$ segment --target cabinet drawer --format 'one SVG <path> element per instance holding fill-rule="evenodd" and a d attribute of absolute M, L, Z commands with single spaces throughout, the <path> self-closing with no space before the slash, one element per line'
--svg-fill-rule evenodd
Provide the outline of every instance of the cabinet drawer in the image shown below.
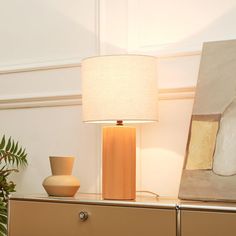
<path fill-rule="evenodd" d="M 181 236 L 235 236 L 236 234 L 236 213 L 224 212 L 216 212 L 200 211 L 196 211 L 185 210 L 181 211 Z"/>
<path fill-rule="evenodd" d="M 10 200 L 10 211 L 9 236 L 76 236 L 80 235 L 87 236 L 140 236 L 176 236 L 176 213 L 174 209 L 157 209 L 130 207 L 108 206 L 64 203 L 24 201 L 18 200 Z M 79 220 L 79 212 L 86 211 L 89 216 L 87 220 L 83 222 Z"/>

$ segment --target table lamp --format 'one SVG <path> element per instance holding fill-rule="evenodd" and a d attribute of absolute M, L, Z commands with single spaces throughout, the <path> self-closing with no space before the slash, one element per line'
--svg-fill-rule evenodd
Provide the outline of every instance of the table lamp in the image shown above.
<path fill-rule="evenodd" d="M 114 125 L 103 127 L 102 164 L 102 195 L 104 199 L 129 200 L 135 199 L 136 191 L 136 132 L 135 127 L 126 126 L 125 124 L 132 123 L 140 123 L 157 121 L 158 96 L 157 83 L 157 62 L 155 57 L 139 55 L 113 55 L 109 56 L 101 56 L 88 58 L 83 60 L 81 69 L 82 85 L 82 103 L 83 121 L 93 123 L 110 123 Z"/>

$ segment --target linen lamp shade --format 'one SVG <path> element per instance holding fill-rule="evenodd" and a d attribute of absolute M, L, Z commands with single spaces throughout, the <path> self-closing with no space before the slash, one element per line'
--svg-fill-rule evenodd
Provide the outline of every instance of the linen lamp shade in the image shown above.
<path fill-rule="evenodd" d="M 157 121 L 157 104 L 158 100 L 157 85 L 157 64 L 156 57 L 136 55 L 115 55 L 113 56 L 104 56 L 88 58 L 82 61 L 82 79 L 83 109 L 83 120 L 86 122 L 95 122 L 106 123 L 115 122 L 120 119 L 126 123 L 139 123 L 151 121 Z"/>
<path fill-rule="evenodd" d="M 136 55 L 113 55 L 111 56 L 104 56 L 88 58 L 82 61 L 82 67 L 81 71 L 82 79 L 83 111 L 83 119 L 85 122 L 98 123 L 116 123 L 117 125 L 103 128 L 103 146 L 102 151 L 103 155 L 102 168 L 103 180 L 102 178 L 103 196 L 104 199 L 114 199 L 127 200 L 135 199 L 136 187 L 136 132 L 134 127 L 124 126 L 123 123 L 137 123 L 157 121 L 158 108 L 157 77 L 157 64 L 156 57 Z"/>

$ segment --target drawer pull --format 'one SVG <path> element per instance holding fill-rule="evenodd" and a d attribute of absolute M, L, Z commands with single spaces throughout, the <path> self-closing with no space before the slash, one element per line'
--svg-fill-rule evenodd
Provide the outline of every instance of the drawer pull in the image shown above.
<path fill-rule="evenodd" d="M 79 213 L 79 217 L 81 221 L 86 221 L 88 218 L 88 213 L 86 211 L 82 211 Z"/>

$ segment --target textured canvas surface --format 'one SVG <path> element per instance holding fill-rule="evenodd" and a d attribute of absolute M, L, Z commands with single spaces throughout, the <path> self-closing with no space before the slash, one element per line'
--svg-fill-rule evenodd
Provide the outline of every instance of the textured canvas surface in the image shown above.
<path fill-rule="evenodd" d="M 208 121 L 192 120 L 191 124 L 190 139 L 187 157 L 187 162 L 186 169 L 212 169 L 213 157 L 215 146 L 216 137 L 218 129 L 218 121 Z"/>

